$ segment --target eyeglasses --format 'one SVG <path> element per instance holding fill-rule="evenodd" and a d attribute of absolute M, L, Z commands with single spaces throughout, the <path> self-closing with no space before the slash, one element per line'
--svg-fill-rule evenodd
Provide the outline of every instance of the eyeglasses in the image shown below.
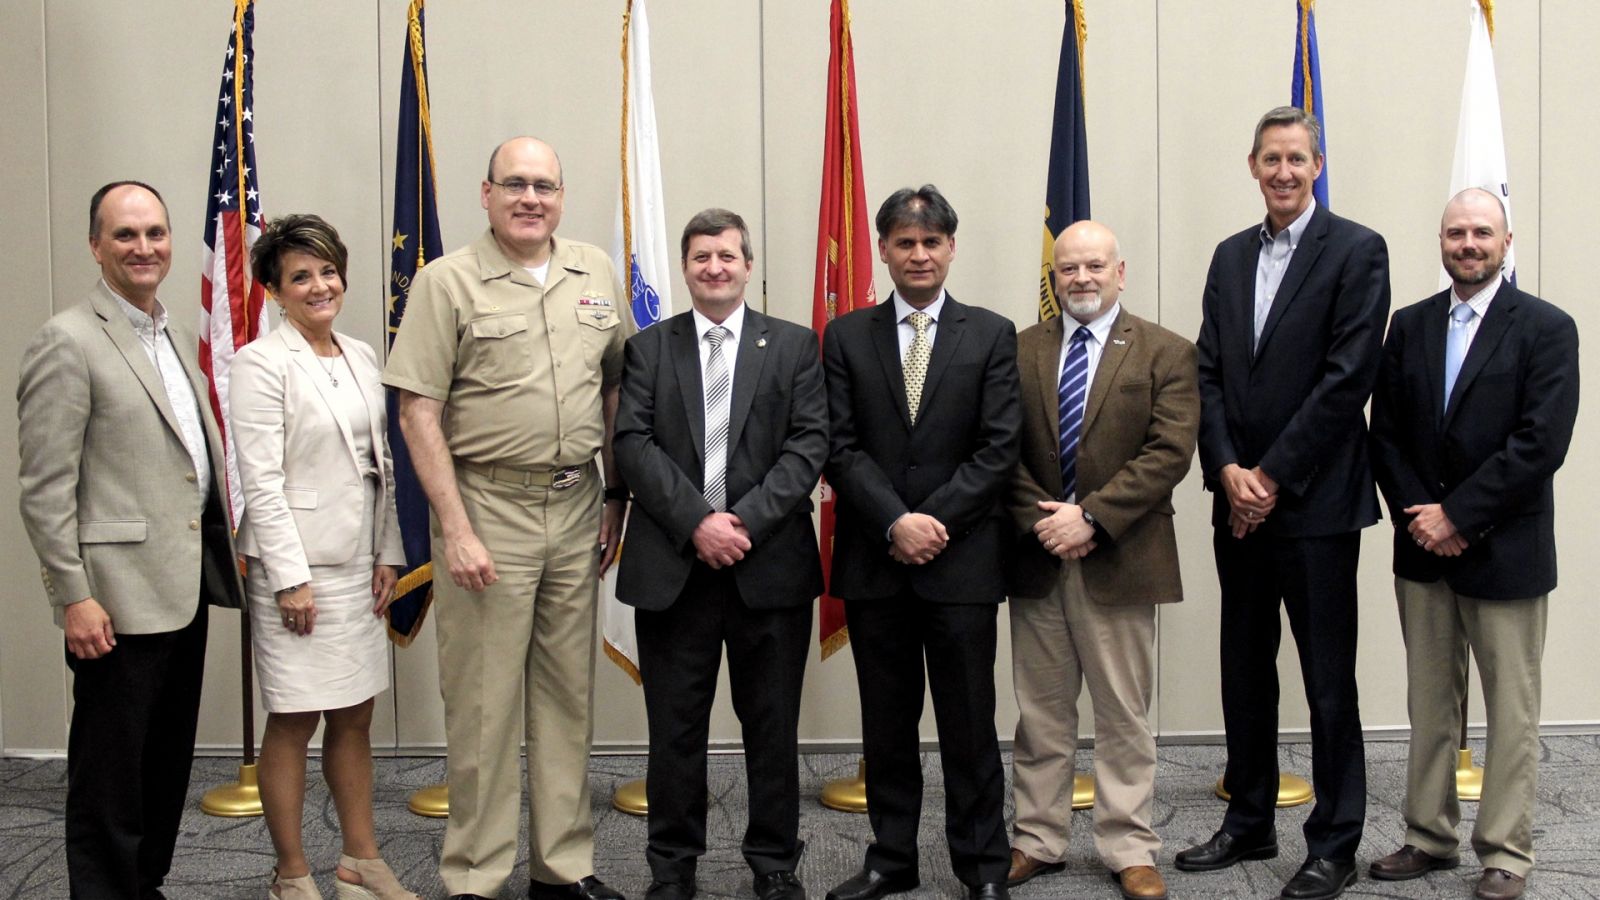
<path fill-rule="evenodd" d="M 531 188 L 536 196 L 543 198 L 549 198 L 563 190 L 563 186 L 547 181 L 538 181 L 530 182 L 516 178 L 503 182 L 496 182 L 491 179 L 490 183 L 496 186 L 506 195 L 512 197 L 521 197 Z"/>

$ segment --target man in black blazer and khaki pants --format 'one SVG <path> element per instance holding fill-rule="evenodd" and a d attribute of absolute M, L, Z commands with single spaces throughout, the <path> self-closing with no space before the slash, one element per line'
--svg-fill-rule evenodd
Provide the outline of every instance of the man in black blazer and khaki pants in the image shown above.
<path fill-rule="evenodd" d="M 814 331 L 760 314 L 743 303 L 753 261 L 749 233 L 741 216 L 710 208 L 692 218 L 682 233 L 682 266 L 694 307 L 628 340 L 615 437 L 616 459 L 635 501 L 626 532 L 616 595 L 634 609 L 650 740 L 648 861 L 653 875 L 646 900 L 687 900 L 694 895 L 696 862 L 706 849 L 706 761 L 709 721 L 724 644 L 727 650 L 733 705 L 742 727 L 746 752 L 750 819 L 742 845 L 760 900 L 805 900 L 795 873 L 803 847 L 798 835 L 798 716 L 814 606 L 823 584 L 810 501 L 827 453 L 827 406 Z"/>
<path fill-rule="evenodd" d="M 830 592 L 844 599 L 861 699 L 868 810 L 876 842 L 868 846 L 862 871 L 830 891 L 828 900 L 869 900 L 919 885 L 917 835 L 922 798 L 919 729 L 926 676 L 936 715 L 946 790 L 946 833 L 955 874 L 974 897 L 1005 898 L 1009 850 L 1003 815 L 1004 780 L 994 722 L 997 612 L 1005 597 L 1001 557 L 1010 532 L 1001 504 L 1019 453 L 1020 412 L 1015 327 L 1002 315 L 959 303 L 942 288 L 955 248 L 956 214 L 935 186 L 896 191 L 875 217 L 879 251 L 896 286 L 890 300 L 832 321 L 825 332 L 824 351 L 831 433 L 827 478 L 839 497 Z"/>
<path fill-rule="evenodd" d="M 1260 119 L 1248 163 L 1265 199 L 1267 219 L 1219 243 L 1208 272 L 1198 346 L 1202 412 L 1199 447 L 1205 486 L 1213 492 L 1214 549 L 1221 590 L 1221 681 L 1228 754 L 1225 784 L 1231 796 L 1222 827 L 1209 841 L 1177 854 L 1179 870 L 1206 871 L 1277 854 L 1274 812 L 1278 781 L 1277 738 L 1279 607 L 1284 606 L 1295 638 L 1310 709 L 1315 806 L 1304 825 L 1307 858 L 1281 894 L 1296 900 L 1337 897 L 1355 878 L 1354 856 L 1362 833 L 1366 797 L 1363 747 L 1355 677 L 1359 535 L 1380 513 L 1369 464 L 1364 408 L 1373 387 L 1390 299 L 1386 244 L 1379 234 L 1316 205 L 1311 191 L 1323 164 L 1316 118 L 1295 107 L 1279 107 Z"/>
<path fill-rule="evenodd" d="M 1573 432 L 1579 393 L 1578 335 L 1572 316 L 1502 280 L 1500 271 L 1512 238 L 1499 197 L 1474 187 L 1456 195 L 1445 208 L 1440 231 L 1441 255 L 1453 287 L 1394 314 L 1373 401 L 1372 444 L 1374 466 L 1394 524 L 1394 575 L 1407 656 L 1408 704 L 1411 727 L 1403 847 L 1370 866 L 1374 878 L 1400 881 L 1456 866 L 1460 812 L 1454 771 L 1469 648 L 1478 661 L 1490 729 L 1482 797 L 1471 840 L 1483 870 L 1475 894 L 1488 900 L 1521 896 L 1534 863 L 1532 820 L 1539 756 L 1540 662 L 1546 631 L 1548 593 L 1556 587 L 1553 476 L 1564 460 Z"/>

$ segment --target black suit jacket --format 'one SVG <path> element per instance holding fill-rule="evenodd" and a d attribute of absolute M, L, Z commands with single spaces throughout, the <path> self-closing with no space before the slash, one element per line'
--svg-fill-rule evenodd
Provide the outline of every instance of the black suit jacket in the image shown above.
<path fill-rule="evenodd" d="M 1546 594 L 1556 586 L 1556 552 L 1554 536 L 1553 477 L 1567 453 L 1577 412 L 1579 388 L 1578 333 L 1572 317 L 1554 306 L 1502 282 L 1471 343 L 1446 408 L 1442 392 L 1450 294 L 1448 290 L 1396 312 L 1390 328 L 1373 402 L 1372 445 L 1374 467 L 1395 526 L 1394 574 L 1413 581 L 1434 582 L 1443 577 L 1458 594 L 1483 599 L 1521 599 Z M 1438 503 L 1469 545 L 1461 557 L 1441 557 L 1418 548 L 1407 530 L 1411 517 L 1402 511 L 1409 506 Z"/>
<path fill-rule="evenodd" d="M 810 500 L 828 451 L 827 407 L 815 333 L 746 308 L 733 375 L 726 481 L 729 512 L 740 517 L 751 536 L 753 548 L 731 568 L 743 600 L 751 609 L 805 605 L 821 593 L 823 584 Z M 704 497 L 704 395 L 696 330 L 690 311 L 643 330 L 627 341 L 614 443 L 617 462 L 634 498 L 621 558 L 616 595 L 624 603 L 646 610 L 665 610 L 678 598 L 696 560 L 691 534 L 712 509 Z"/>
<path fill-rule="evenodd" d="M 1015 328 L 1009 320 L 983 308 L 964 306 L 947 294 L 938 322 L 916 426 L 912 426 L 906 398 L 892 301 L 842 316 L 828 326 L 823 344 L 831 431 L 827 478 L 838 497 L 830 592 L 847 600 L 892 596 L 908 586 L 925 601 L 959 603 L 1000 603 L 1005 599 L 1001 558 L 1008 533 L 1001 502 L 1019 454 L 1020 411 Z M 926 566 L 901 565 L 889 556 L 888 527 L 904 512 L 926 513 L 944 524 L 950 535 L 949 545 Z"/>
<path fill-rule="evenodd" d="M 1258 224 L 1222 241 L 1214 252 L 1204 292 L 1202 328 L 1197 342 L 1202 409 L 1199 449 L 1205 486 L 1214 492 L 1213 525 L 1226 528 L 1229 506 L 1220 482 L 1220 469 L 1233 462 L 1247 469 L 1258 465 L 1281 485 L 1278 503 L 1262 528 L 1289 538 L 1352 532 L 1378 521 L 1379 511 L 1368 458 L 1365 407 L 1375 381 L 1390 298 L 1386 245 L 1380 234 L 1317 207 L 1285 272 L 1258 344 L 1252 354 L 1255 276 L 1260 247 Z"/>

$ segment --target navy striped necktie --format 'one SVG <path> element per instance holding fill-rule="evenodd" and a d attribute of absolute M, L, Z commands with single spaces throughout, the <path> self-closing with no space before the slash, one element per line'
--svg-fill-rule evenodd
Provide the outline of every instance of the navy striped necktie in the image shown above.
<path fill-rule="evenodd" d="M 1076 464 L 1088 386 L 1088 357 L 1087 344 L 1091 334 L 1087 326 L 1080 325 L 1073 334 L 1062 369 L 1058 390 L 1060 457 L 1063 499 L 1074 497 L 1076 489 Z"/>

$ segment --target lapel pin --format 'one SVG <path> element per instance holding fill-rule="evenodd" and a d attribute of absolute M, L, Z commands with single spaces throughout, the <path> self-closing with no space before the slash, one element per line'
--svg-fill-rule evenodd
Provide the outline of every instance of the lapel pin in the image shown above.
<path fill-rule="evenodd" d="M 1128 343 L 1124 340 L 1114 338 L 1112 342 L 1116 345 L 1124 346 Z"/>
<path fill-rule="evenodd" d="M 758 348 L 763 348 L 767 345 L 767 341 L 764 337 L 758 339 L 754 345 Z"/>

